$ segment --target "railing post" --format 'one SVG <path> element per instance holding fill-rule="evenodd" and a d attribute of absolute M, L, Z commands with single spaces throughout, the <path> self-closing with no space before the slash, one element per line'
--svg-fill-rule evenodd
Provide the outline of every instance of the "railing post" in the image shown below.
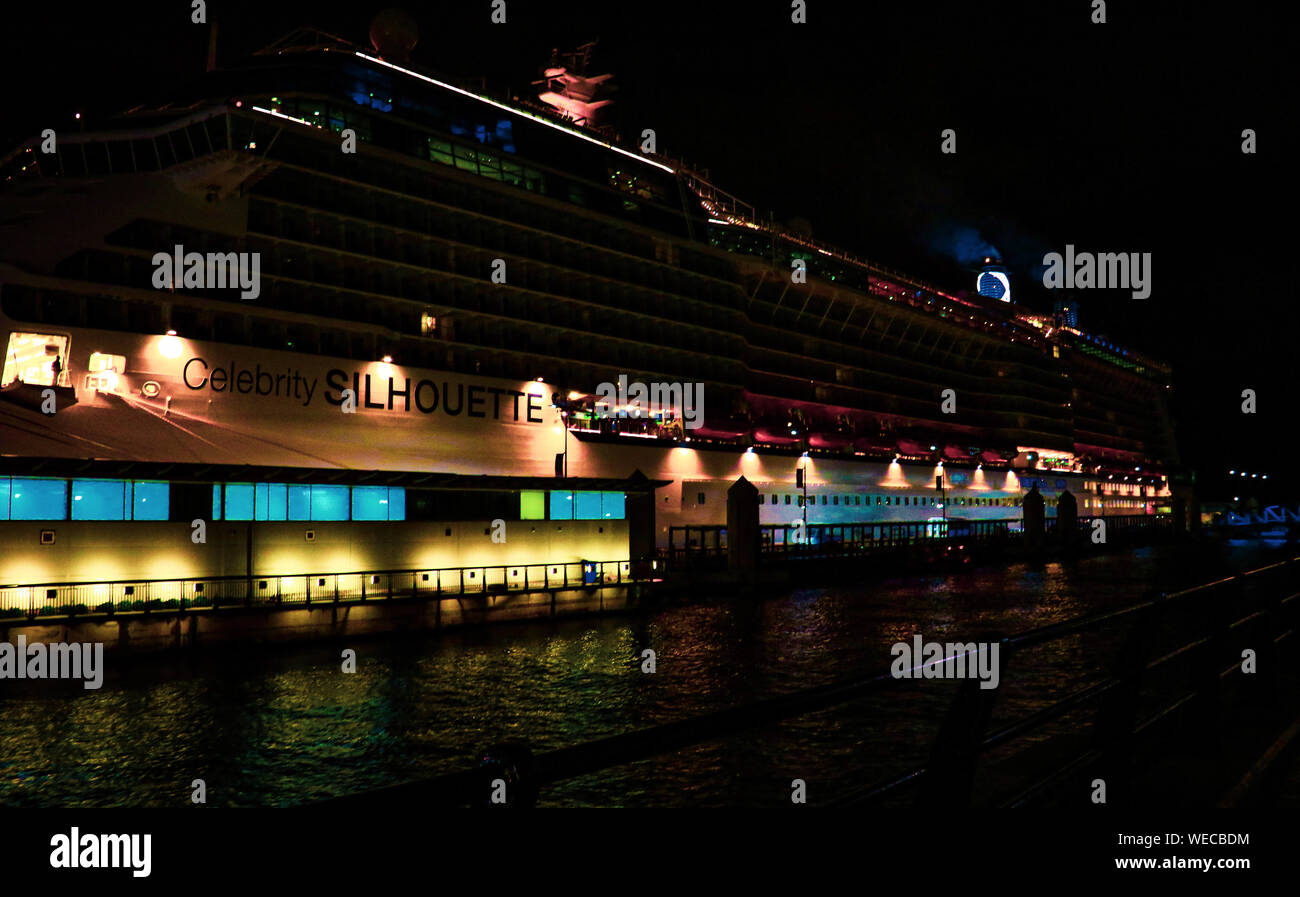
<path fill-rule="evenodd" d="M 1221 672 L 1228 662 L 1229 626 L 1239 613 L 1244 592 L 1244 579 L 1239 574 L 1217 589 L 1212 589 L 1197 597 L 1205 642 L 1194 655 L 1191 683 L 1196 694 L 1197 717 L 1205 737 L 1214 739 L 1217 744 L 1221 697 Z"/>
<path fill-rule="evenodd" d="M 1101 700 L 1095 719 L 1094 730 L 1095 747 L 1102 755 L 1099 773 L 1105 784 L 1108 800 L 1117 795 L 1121 804 L 1130 799 L 1133 782 L 1133 752 L 1141 688 L 1164 608 L 1162 594 L 1161 602 L 1141 612 L 1111 664 L 1111 676 L 1120 681 L 1119 686 Z"/>
<path fill-rule="evenodd" d="M 939 808 L 969 807 L 972 801 L 975 773 L 998 688 L 985 689 L 979 678 L 969 676 L 960 682 L 957 693 L 933 745 L 916 800 L 916 807 Z M 983 645 L 999 645 L 997 674 L 1000 688 L 1005 679 L 1009 659 L 1006 637 L 996 635 L 980 640 Z M 976 662 L 976 658 L 967 658 L 967 667 Z"/>

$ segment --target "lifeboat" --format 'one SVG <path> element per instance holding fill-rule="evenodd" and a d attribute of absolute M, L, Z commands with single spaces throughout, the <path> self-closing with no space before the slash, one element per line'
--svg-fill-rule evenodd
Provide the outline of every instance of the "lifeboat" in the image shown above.
<path fill-rule="evenodd" d="M 710 439 L 736 439 L 746 435 L 748 429 L 728 429 L 705 426 L 687 430 L 687 435 L 694 437 Z"/>
<path fill-rule="evenodd" d="M 761 427 L 754 430 L 754 437 L 756 442 L 766 445 L 787 446 L 795 445 L 800 443 L 800 438 L 766 428 Z"/>

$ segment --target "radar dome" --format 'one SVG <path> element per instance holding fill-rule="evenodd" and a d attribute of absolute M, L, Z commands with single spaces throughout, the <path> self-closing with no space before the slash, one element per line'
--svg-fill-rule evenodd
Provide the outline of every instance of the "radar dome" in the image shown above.
<path fill-rule="evenodd" d="M 394 62 L 409 63 L 411 51 L 419 40 L 419 28 L 413 17 L 404 10 L 396 8 L 389 8 L 377 14 L 372 21 L 369 32 L 371 43 L 382 58 Z"/>

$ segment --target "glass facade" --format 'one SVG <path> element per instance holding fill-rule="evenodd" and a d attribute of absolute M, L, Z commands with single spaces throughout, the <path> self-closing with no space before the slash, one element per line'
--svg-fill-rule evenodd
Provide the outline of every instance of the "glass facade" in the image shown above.
<path fill-rule="evenodd" d="M 525 491 L 520 493 L 520 520 L 540 520 L 546 518 L 545 506 L 546 498 L 546 493 L 539 491 Z"/>
<path fill-rule="evenodd" d="M 571 491 L 551 491 L 549 495 L 550 519 L 563 520 L 625 519 L 625 494 L 620 492 Z"/>
<path fill-rule="evenodd" d="M 405 519 L 405 489 L 401 487 L 326 485 L 293 485 L 282 483 L 225 483 L 223 501 L 220 484 L 214 487 L 213 504 L 213 517 L 233 521 L 396 521 Z"/>
<path fill-rule="evenodd" d="M 211 519 L 234 521 L 350 521 L 385 522 L 407 520 L 407 496 L 405 487 L 328 485 L 301 485 L 281 483 L 214 483 L 211 487 Z M 0 477 L 0 520 L 151 521 L 170 521 L 172 486 L 166 481 Z M 518 492 L 519 520 L 575 520 L 624 519 L 626 495 L 622 492 L 529 490 Z M 447 494 L 455 499 L 447 508 L 457 514 L 435 519 L 474 519 L 499 515 L 509 517 L 512 498 L 508 493 Z M 417 506 L 414 519 L 432 519 Z M 419 493 L 421 502 L 438 493 Z"/>
<path fill-rule="evenodd" d="M 351 519 L 361 521 L 378 521 L 401 520 L 405 518 L 405 490 L 401 488 L 381 486 L 360 486 L 352 488 L 352 514 Z"/>
<path fill-rule="evenodd" d="M 73 520 L 120 520 L 129 519 L 128 509 L 126 504 L 127 482 L 122 480 L 73 480 L 72 485 L 72 494 L 71 515 Z"/>
<path fill-rule="evenodd" d="M 12 478 L 9 483 L 9 497 L 7 519 L 18 520 L 67 520 L 67 507 L 68 481 L 59 479 Z"/>

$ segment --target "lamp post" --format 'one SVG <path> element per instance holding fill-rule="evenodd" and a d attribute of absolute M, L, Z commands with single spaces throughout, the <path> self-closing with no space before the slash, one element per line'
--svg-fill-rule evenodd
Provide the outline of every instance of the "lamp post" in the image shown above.
<path fill-rule="evenodd" d="M 557 475 L 564 479 L 568 477 L 567 465 L 568 437 L 567 416 L 571 408 L 572 403 L 566 400 L 554 397 L 550 407 L 557 411 L 563 435 L 563 445 L 562 456 L 557 459 Z"/>

